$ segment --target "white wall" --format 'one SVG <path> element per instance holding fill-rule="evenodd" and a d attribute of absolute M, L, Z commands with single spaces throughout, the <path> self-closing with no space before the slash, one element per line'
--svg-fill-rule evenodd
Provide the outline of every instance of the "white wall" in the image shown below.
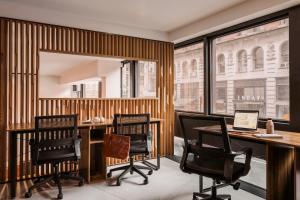
<path fill-rule="evenodd" d="M 60 74 L 60 83 L 71 83 L 93 78 L 97 78 L 97 61 L 93 61 L 83 64 L 82 63 L 75 66 L 70 69 L 67 70 Z"/>
<path fill-rule="evenodd" d="M 120 68 L 122 65 L 120 61 L 113 61 L 109 60 L 105 61 L 106 60 L 100 60 L 102 61 L 98 61 L 98 77 L 105 77 L 106 83 L 105 82 L 106 88 L 106 98 L 120 98 L 121 89 L 120 88 L 121 77 L 120 74 Z"/>
<path fill-rule="evenodd" d="M 42 98 L 67 98 L 71 97 L 71 85 L 65 84 L 60 84 L 59 80 L 61 79 L 57 76 L 40 76 L 39 81 L 39 97 Z"/>

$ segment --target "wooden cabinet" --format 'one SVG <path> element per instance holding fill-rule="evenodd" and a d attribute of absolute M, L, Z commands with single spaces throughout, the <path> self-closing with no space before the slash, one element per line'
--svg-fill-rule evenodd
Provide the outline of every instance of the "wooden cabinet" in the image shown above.
<path fill-rule="evenodd" d="M 80 132 L 82 139 L 81 151 L 83 156 L 82 157 L 80 161 L 80 170 L 83 175 L 88 183 L 93 180 L 96 179 L 102 179 L 106 178 L 106 159 L 104 155 L 104 142 L 103 138 L 106 130 L 105 128 L 98 128 L 96 129 L 81 129 Z"/>

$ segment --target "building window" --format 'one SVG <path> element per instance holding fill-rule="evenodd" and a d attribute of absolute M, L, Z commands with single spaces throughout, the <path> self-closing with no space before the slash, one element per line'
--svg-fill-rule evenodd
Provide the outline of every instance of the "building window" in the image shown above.
<path fill-rule="evenodd" d="M 218 73 L 223 74 L 221 73 L 225 73 L 225 58 L 224 54 L 219 54 L 221 55 L 218 55 L 217 61 L 218 69 Z"/>
<path fill-rule="evenodd" d="M 184 79 L 188 78 L 188 66 L 187 61 L 184 61 L 182 65 L 182 78 Z"/>
<path fill-rule="evenodd" d="M 194 58 L 191 62 L 191 72 L 190 77 L 192 78 L 196 78 L 197 76 L 197 62 Z"/>
<path fill-rule="evenodd" d="M 288 41 L 286 41 L 282 43 L 280 49 L 281 62 L 280 67 L 283 68 L 288 68 L 289 66 L 289 45 Z"/>
<path fill-rule="evenodd" d="M 227 108 L 227 83 L 226 81 L 224 82 L 216 82 L 216 87 L 215 85 L 216 91 L 214 98 L 213 96 L 215 104 L 214 106 L 217 112 L 217 113 L 222 114 L 226 114 Z"/>
<path fill-rule="evenodd" d="M 174 99 L 175 109 L 180 110 L 190 111 L 203 112 L 203 101 L 204 87 L 203 89 L 204 84 L 203 63 L 203 43 L 198 43 L 193 45 L 184 47 L 175 50 L 174 55 L 175 63 L 182 63 L 182 70 L 177 72 L 175 75 L 175 90 L 176 90 Z M 187 64 L 190 63 L 190 66 Z"/>
<path fill-rule="evenodd" d="M 260 47 L 256 47 L 253 51 L 253 63 L 254 67 L 253 65 L 254 70 L 263 70 L 264 66 L 264 56 L 263 49 Z"/>
<path fill-rule="evenodd" d="M 180 68 L 180 64 L 176 64 L 175 67 L 175 73 L 180 73 L 181 72 Z"/>
<path fill-rule="evenodd" d="M 234 95 L 233 102 L 234 110 L 259 110 L 260 115 L 261 117 L 265 117 L 265 113 L 266 109 L 264 98 L 265 100 L 266 88 L 265 84 L 266 80 L 264 79 L 254 79 L 250 80 L 238 80 L 234 82 Z"/>
<path fill-rule="evenodd" d="M 156 97 L 156 64 L 155 62 L 141 61 L 137 61 L 136 70 L 136 77 L 137 97 Z"/>
<path fill-rule="evenodd" d="M 246 50 L 240 50 L 237 55 L 237 63 L 238 61 L 237 66 L 238 64 L 237 68 L 238 66 L 237 70 L 239 73 L 243 72 L 247 72 L 247 55 Z"/>
<path fill-rule="evenodd" d="M 130 77 L 131 71 L 131 63 L 129 62 L 125 63 L 121 69 L 122 85 L 121 84 L 122 89 L 121 96 L 123 98 L 130 98 L 132 96 L 131 93 L 132 92 L 131 89 L 132 85 L 131 84 L 131 75 Z"/>
<path fill-rule="evenodd" d="M 276 114 L 277 118 L 287 120 L 289 120 L 289 81 L 288 77 L 279 77 L 281 78 L 276 78 Z"/>
<path fill-rule="evenodd" d="M 288 45 L 289 25 L 286 21 L 278 20 L 260 26 L 256 29 L 251 28 L 218 37 L 212 40 L 212 64 L 211 93 L 212 97 L 211 108 L 213 114 L 222 114 L 233 115 L 236 109 L 259 110 L 261 118 L 271 118 L 283 120 L 289 120 L 289 70 L 274 70 L 274 65 L 279 67 L 283 63 L 288 63 Z M 225 62 L 226 75 L 219 75 L 219 66 L 220 60 L 219 55 L 228 55 L 228 62 Z M 247 70 L 247 51 L 252 51 L 253 65 L 253 70 Z M 229 62 L 230 57 L 234 57 L 231 52 L 236 52 L 236 62 Z M 255 70 L 260 70 L 264 68 L 264 73 L 256 73 Z M 269 48 L 266 52 L 262 48 L 263 46 L 275 48 Z M 276 51 L 276 46 L 280 46 L 279 54 Z"/>

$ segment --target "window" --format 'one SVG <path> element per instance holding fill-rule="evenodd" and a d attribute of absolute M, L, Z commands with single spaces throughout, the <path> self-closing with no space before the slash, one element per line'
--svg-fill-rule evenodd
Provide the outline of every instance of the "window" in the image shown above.
<path fill-rule="evenodd" d="M 122 89 L 122 96 L 120 96 L 124 98 L 145 97 L 156 97 L 156 62 L 147 61 L 125 60 L 126 61 L 122 61 L 123 65 L 121 69 L 122 83 L 121 81 Z"/>
<path fill-rule="evenodd" d="M 211 108 L 213 114 L 222 114 L 233 115 L 235 109 L 260 110 L 260 117 L 265 118 L 272 118 L 284 120 L 289 120 L 289 70 L 277 70 L 276 66 L 287 67 L 289 62 L 288 39 L 289 32 L 288 19 L 274 21 L 263 25 L 255 29 L 251 28 L 223 36 L 217 37 L 212 40 L 212 66 L 211 93 L 212 97 Z M 226 70 L 226 75 L 220 75 L 220 64 L 222 61 L 221 55 L 226 55 L 227 62 L 223 63 Z M 247 52 L 251 52 L 253 70 L 248 70 Z M 257 73 L 256 70 L 261 70 L 264 69 L 263 73 Z"/>
<path fill-rule="evenodd" d="M 219 81 L 221 82 L 216 82 L 216 93 L 214 97 L 215 99 L 215 103 L 214 107 L 215 107 L 217 112 L 220 114 L 226 114 L 227 108 L 227 81 L 223 82 Z"/>
<path fill-rule="evenodd" d="M 204 91 L 203 87 L 204 83 L 203 68 L 203 43 L 199 43 L 194 45 L 189 46 L 178 49 L 175 50 L 175 63 L 182 63 L 181 66 L 182 66 L 181 70 L 176 70 L 175 79 L 175 88 L 174 86 L 175 92 L 174 91 L 175 96 L 174 99 L 175 109 L 179 110 L 192 111 L 203 112 L 203 95 Z M 190 63 L 190 65 L 187 64 Z"/>
<path fill-rule="evenodd" d="M 136 75 L 137 97 L 156 97 L 156 64 L 155 62 L 141 61 L 137 61 L 136 71 Z"/>
<path fill-rule="evenodd" d="M 280 48 L 281 63 L 280 66 L 282 68 L 287 68 L 289 65 L 289 45 L 288 41 L 284 41 L 286 42 L 283 42 Z"/>
<path fill-rule="evenodd" d="M 130 98 L 131 96 L 131 78 L 131 62 L 126 62 L 128 63 L 124 63 L 123 67 L 121 69 L 121 81 L 122 85 L 121 90 L 121 97 L 124 98 Z"/>
<path fill-rule="evenodd" d="M 256 47 L 253 51 L 253 63 L 254 67 L 253 65 L 254 70 L 262 70 L 264 66 L 264 56 L 263 49 L 260 47 Z"/>
<path fill-rule="evenodd" d="M 241 73 L 242 72 L 246 72 L 247 70 L 247 54 L 245 50 L 240 50 L 237 55 L 238 64 L 237 68 L 238 66 L 238 70 L 237 71 Z"/>
<path fill-rule="evenodd" d="M 287 77 L 283 78 L 276 78 L 276 114 L 277 118 L 287 120 L 289 120 L 289 81 Z"/>
<path fill-rule="evenodd" d="M 188 77 L 188 66 L 187 61 L 184 61 L 182 65 L 182 77 L 183 79 L 187 79 Z"/>
<path fill-rule="evenodd" d="M 191 62 L 191 72 L 190 77 L 192 78 L 196 78 L 197 76 L 197 62 L 194 58 Z"/>
<path fill-rule="evenodd" d="M 225 58 L 224 54 L 220 54 L 218 57 L 217 61 L 218 69 L 218 73 L 221 73 L 219 74 L 224 73 L 225 73 Z"/>

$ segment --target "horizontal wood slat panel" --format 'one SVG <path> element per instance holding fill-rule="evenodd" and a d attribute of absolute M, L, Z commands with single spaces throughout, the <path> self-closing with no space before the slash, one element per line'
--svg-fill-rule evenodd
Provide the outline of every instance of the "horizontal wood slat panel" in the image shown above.
<path fill-rule="evenodd" d="M 1 28 L 0 32 L 1 58 L 1 75 L 0 86 L 1 90 L 0 103 L 0 130 L 2 130 L 0 140 L 2 146 L 0 155 L 1 163 L 8 165 L 9 158 L 7 152 L 8 143 L 4 131 L 7 126 L 14 123 L 28 122 L 32 122 L 35 115 L 40 115 L 38 96 L 39 68 L 40 60 L 39 55 L 41 51 L 94 56 L 119 57 L 126 59 L 130 59 L 149 60 L 157 62 L 157 88 L 158 104 L 151 108 L 153 112 L 157 111 L 157 117 L 164 119 L 161 130 L 162 140 L 161 151 L 162 155 L 168 155 L 173 154 L 173 123 L 174 119 L 173 92 L 173 55 L 174 47 L 173 43 L 138 38 L 105 33 L 60 26 L 10 19 L 0 18 Z M 76 108 L 86 115 L 90 116 L 94 113 L 90 109 L 85 110 L 86 105 L 82 107 L 78 102 Z M 108 102 L 104 102 L 104 106 L 90 100 L 86 100 L 91 103 L 89 107 L 99 106 L 107 107 Z M 128 101 L 129 108 L 122 108 L 124 112 L 128 112 L 132 106 L 133 101 L 124 100 L 124 102 Z M 7 173 L 1 173 L 0 180 L 8 180 Z M 54 112 L 65 112 L 63 106 Z M 113 111 L 107 110 L 104 113 L 105 117 Z M 29 158 L 24 158 L 25 163 Z"/>

